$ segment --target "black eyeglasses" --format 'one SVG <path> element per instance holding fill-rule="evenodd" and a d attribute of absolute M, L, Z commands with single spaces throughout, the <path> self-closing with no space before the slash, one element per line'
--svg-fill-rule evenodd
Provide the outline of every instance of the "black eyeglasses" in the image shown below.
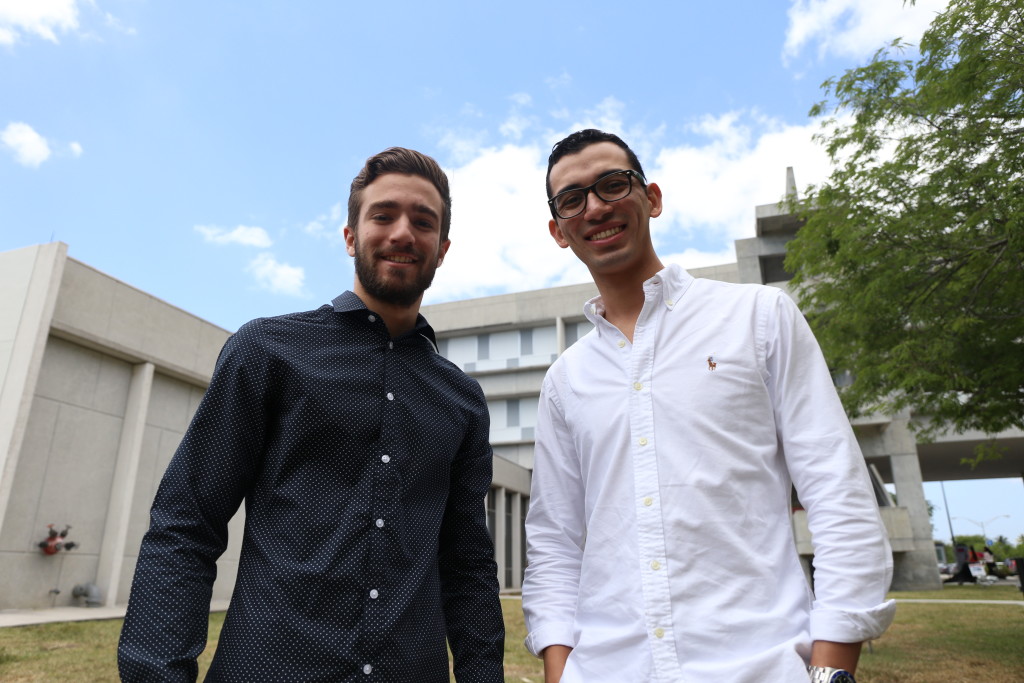
<path fill-rule="evenodd" d="M 585 211 L 588 195 L 592 190 L 598 198 L 606 202 L 620 201 L 631 193 L 632 185 L 632 179 L 636 178 L 642 187 L 645 181 L 644 177 L 638 172 L 633 170 L 622 170 L 609 173 L 599 179 L 591 185 L 583 188 L 571 189 L 560 193 L 551 198 L 548 203 L 553 215 L 564 220 L 577 216 Z"/>

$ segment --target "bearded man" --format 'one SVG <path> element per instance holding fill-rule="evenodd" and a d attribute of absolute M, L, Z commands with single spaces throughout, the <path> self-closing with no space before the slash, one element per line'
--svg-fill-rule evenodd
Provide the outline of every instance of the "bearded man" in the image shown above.
<path fill-rule="evenodd" d="M 480 386 L 436 352 L 434 331 L 418 313 L 423 294 L 450 246 L 451 200 L 446 176 L 434 160 L 416 151 L 393 147 L 370 158 L 352 183 L 344 236 L 356 270 L 354 288 L 316 310 L 250 321 L 225 343 L 206 394 L 164 476 L 151 511 L 151 525 L 142 543 L 117 657 L 123 681 L 195 681 L 198 670 L 196 658 L 206 645 L 209 606 L 217 559 L 228 543 L 227 523 L 244 500 L 247 515 L 236 583 L 207 681 L 449 681 L 448 645 L 458 681 L 503 682 L 503 625 L 492 545 L 486 526 L 484 503 L 492 475 L 488 412 Z"/>

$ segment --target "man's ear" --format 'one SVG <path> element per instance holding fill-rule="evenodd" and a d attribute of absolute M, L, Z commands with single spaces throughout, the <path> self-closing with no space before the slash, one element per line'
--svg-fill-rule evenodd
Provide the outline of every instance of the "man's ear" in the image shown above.
<path fill-rule="evenodd" d="M 649 183 L 646 188 L 646 193 L 651 206 L 650 217 L 658 217 L 662 212 L 663 208 L 662 197 L 662 193 L 659 186 L 655 183 Z"/>
<path fill-rule="evenodd" d="M 441 245 L 439 251 L 438 259 L 436 264 L 438 267 L 442 265 L 443 261 L 450 246 L 451 242 L 450 240 L 445 240 Z"/>
<path fill-rule="evenodd" d="M 355 231 L 347 225 L 343 229 L 343 233 L 346 245 L 347 252 L 349 255 L 354 257 L 356 253 L 355 246 Z"/>
<path fill-rule="evenodd" d="M 563 232 L 558 225 L 556 220 L 552 219 L 549 222 L 549 231 L 552 237 L 561 248 L 567 248 L 569 244 Z"/>

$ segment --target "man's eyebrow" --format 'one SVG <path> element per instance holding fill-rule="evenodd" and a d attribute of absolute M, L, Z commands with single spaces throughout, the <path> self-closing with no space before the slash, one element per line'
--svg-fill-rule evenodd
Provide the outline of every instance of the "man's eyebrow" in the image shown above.
<path fill-rule="evenodd" d="M 564 187 L 556 192 L 554 192 L 552 196 L 556 196 L 565 192 L 585 187 L 585 186 L 577 183 L 573 183 Z M 612 174 L 619 173 L 630 169 L 613 169 L 602 173 L 594 182 L 598 182 L 605 177 Z"/>
<path fill-rule="evenodd" d="M 366 210 L 369 213 L 378 210 L 392 210 L 401 208 L 400 202 L 392 200 L 380 200 L 367 205 Z M 439 215 L 436 210 L 428 205 L 416 203 L 413 207 L 414 212 L 428 215 L 435 219 L 439 219 Z"/>

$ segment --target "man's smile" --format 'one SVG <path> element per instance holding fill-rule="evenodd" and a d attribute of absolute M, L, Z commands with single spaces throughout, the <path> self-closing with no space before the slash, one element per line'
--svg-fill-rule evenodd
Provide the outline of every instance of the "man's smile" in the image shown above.
<path fill-rule="evenodd" d="M 625 230 L 624 225 L 620 225 L 606 229 L 585 238 L 588 241 L 595 241 L 609 238 Z"/>
<path fill-rule="evenodd" d="M 393 263 L 400 264 L 409 264 L 414 263 L 417 259 L 411 255 L 400 253 L 385 253 L 378 256 L 382 260 Z"/>

